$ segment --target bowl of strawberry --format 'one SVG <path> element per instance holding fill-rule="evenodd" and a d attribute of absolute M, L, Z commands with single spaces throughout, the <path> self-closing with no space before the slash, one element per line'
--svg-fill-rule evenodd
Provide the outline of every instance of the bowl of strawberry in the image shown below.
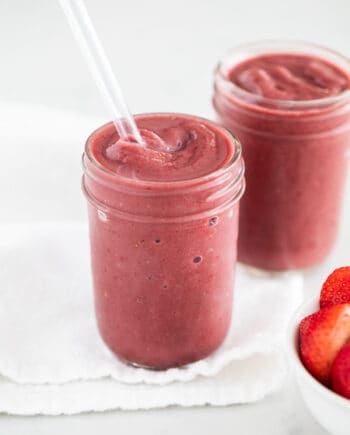
<path fill-rule="evenodd" d="M 350 435 L 350 266 L 336 269 L 326 280 L 322 287 L 320 296 L 302 305 L 296 313 L 289 326 L 288 351 L 300 390 L 306 404 L 318 422 L 330 432 L 337 435 Z"/>

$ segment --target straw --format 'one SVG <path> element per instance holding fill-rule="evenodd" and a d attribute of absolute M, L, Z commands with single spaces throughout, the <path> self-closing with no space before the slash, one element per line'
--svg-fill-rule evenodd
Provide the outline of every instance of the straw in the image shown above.
<path fill-rule="evenodd" d="M 124 139 L 130 140 L 130 136 L 140 144 L 144 144 L 140 133 L 123 97 L 121 89 L 102 46 L 89 16 L 83 0 L 59 0 L 62 8 L 67 18 L 73 33 L 85 58 L 90 70 L 110 112 L 114 124 L 120 137 Z"/>

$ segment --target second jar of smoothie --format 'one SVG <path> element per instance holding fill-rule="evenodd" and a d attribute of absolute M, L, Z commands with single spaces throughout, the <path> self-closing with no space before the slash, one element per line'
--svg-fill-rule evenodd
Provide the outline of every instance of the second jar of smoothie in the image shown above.
<path fill-rule="evenodd" d="M 214 351 L 224 340 L 231 321 L 234 273 L 238 224 L 238 204 L 244 189 L 243 166 L 240 144 L 227 130 L 209 121 L 196 117 L 174 114 L 151 114 L 137 116 L 136 121 L 145 142 L 143 146 L 119 139 L 113 124 L 108 124 L 95 131 L 88 140 L 83 158 L 84 167 L 83 188 L 88 200 L 93 280 L 94 284 L 97 321 L 101 336 L 110 349 L 123 360 L 135 365 L 160 369 L 183 365 L 204 358 Z"/>
<path fill-rule="evenodd" d="M 238 259 L 249 266 L 275 271 L 309 267 L 322 261 L 329 253 L 336 238 L 346 172 L 350 139 L 350 63 L 348 59 L 330 50 L 309 44 L 286 42 L 263 42 L 243 45 L 231 51 L 220 63 L 216 71 L 213 103 L 220 121 L 237 134 L 242 143 L 246 169 L 247 190 L 241 205 Z"/>

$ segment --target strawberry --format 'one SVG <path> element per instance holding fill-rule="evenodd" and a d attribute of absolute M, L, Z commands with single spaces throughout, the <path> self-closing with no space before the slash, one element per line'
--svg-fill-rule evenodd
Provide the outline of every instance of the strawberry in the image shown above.
<path fill-rule="evenodd" d="M 322 308 L 327 306 L 339 304 L 350 303 L 350 266 L 342 267 L 335 270 L 331 273 L 323 284 L 320 296 L 320 307 Z"/>
<path fill-rule="evenodd" d="M 333 391 L 345 397 L 346 398 L 350 399 L 350 342 L 349 342 L 343 346 L 338 353 L 334 361 L 331 374 L 332 386 Z"/>
<path fill-rule="evenodd" d="M 333 362 L 340 348 L 347 342 L 350 337 L 350 304 L 344 304 L 340 305 L 335 305 L 324 308 L 315 313 L 308 316 L 302 320 L 299 326 L 299 347 L 301 360 L 308 371 L 317 379 L 322 383 L 329 386 L 330 384 L 330 373 Z"/>

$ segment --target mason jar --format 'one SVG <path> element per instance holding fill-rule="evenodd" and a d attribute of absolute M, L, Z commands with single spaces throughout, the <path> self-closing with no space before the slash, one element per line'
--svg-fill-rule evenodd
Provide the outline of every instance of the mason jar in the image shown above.
<path fill-rule="evenodd" d="M 336 240 L 347 168 L 350 136 L 349 130 L 350 126 L 350 60 L 328 49 L 310 44 L 278 41 L 244 44 L 229 52 L 220 62 L 216 70 L 213 103 L 219 122 L 237 135 L 242 144 L 245 163 L 247 188 L 240 208 L 240 231 L 238 243 L 238 258 L 241 262 L 259 269 L 278 271 L 310 267 L 323 261 L 330 252 Z M 267 55 L 273 55 L 305 58 L 309 59 L 317 82 L 317 67 L 320 75 L 329 74 L 332 69 L 344 80 L 344 89 L 337 94 L 328 96 L 321 79 L 318 84 L 323 98 L 309 99 L 268 98 L 243 88 L 233 80 L 232 72 L 246 62 Z M 297 92 L 301 92 L 298 79 L 279 67 L 275 74 L 286 74 Z M 265 79 L 264 71 L 250 70 L 262 83 L 255 83 L 258 89 Z M 278 85 L 269 91 L 283 96 L 284 88 Z M 309 71 L 305 75 L 307 84 Z M 265 81 L 267 87 L 272 85 Z M 250 79 L 247 74 L 244 79 Z"/>
<path fill-rule="evenodd" d="M 225 147 L 226 158 L 222 166 L 203 176 L 176 181 L 150 181 L 118 174 L 103 166 L 96 158 L 94 150 L 115 135 L 115 126 L 111 123 L 100 127 L 88 138 L 83 158 L 83 190 L 88 201 L 92 272 L 94 288 L 96 316 L 100 335 L 110 350 L 123 360 L 137 366 L 160 369 L 184 365 L 206 357 L 219 347 L 226 336 L 231 320 L 238 225 L 238 214 L 239 202 L 244 190 L 244 168 L 239 141 L 225 129 L 212 122 L 192 116 L 165 113 L 140 115 L 135 117 L 137 125 L 141 128 L 150 120 L 154 123 L 161 122 L 171 117 L 204 125 L 213 132 Z"/>

